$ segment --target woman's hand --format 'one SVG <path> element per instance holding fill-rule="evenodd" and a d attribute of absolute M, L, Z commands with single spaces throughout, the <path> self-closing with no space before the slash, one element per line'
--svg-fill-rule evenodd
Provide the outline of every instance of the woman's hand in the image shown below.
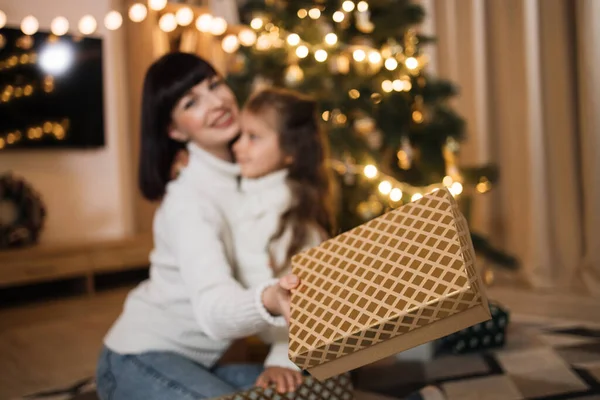
<path fill-rule="evenodd" d="M 284 393 L 295 392 L 302 383 L 303 378 L 301 372 L 299 371 L 281 367 L 267 367 L 263 373 L 259 377 L 256 382 L 256 386 L 260 387 L 265 389 L 272 384 L 276 385 L 276 390 L 282 394 Z"/>
<path fill-rule="evenodd" d="M 286 322 L 289 322 L 290 312 L 290 304 L 291 290 L 295 289 L 300 284 L 300 280 L 296 275 L 290 274 L 279 279 L 278 284 L 270 286 L 263 292 L 262 297 L 263 303 L 266 309 L 273 315 L 281 315 L 285 318 Z"/>

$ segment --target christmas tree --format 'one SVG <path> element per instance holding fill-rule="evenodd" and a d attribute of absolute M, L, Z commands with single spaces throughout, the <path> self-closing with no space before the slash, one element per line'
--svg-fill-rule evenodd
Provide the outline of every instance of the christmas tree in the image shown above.
<path fill-rule="evenodd" d="M 461 168 L 458 164 L 460 142 L 464 140 L 465 122 L 451 107 L 448 100 L 457 94 L 457 88 L 450 82 L 430 76 L 426 71 L 427 59 L 422 47 L 435 40 L 419 33 L 418 27 L 425 17 L 423 7 L 405 0 L 340 1 L 336 0 L 248 0 L 241 10 L 242 21 L 251 26 L 238 34 L 242 46 L 232 59 L 229 78 L 231 85 L 242 102 L 260 85 L 274 85 L 292 88 L 313 95 L 318 99 L 324 126 L 329 135 L 332 154 L 331 164 L 339 177 L 340 199 L 339 227 L 343 231 L 350 229 L 393 208 L 417 199 L 424 194 L 446 186 L 458 199 L 468 220 L 472 196 L 489 191 L 497 178 L 497 170 L 492 166 Z M 473 240 L 478 253 L 503 265 L 514 266 L 515 260 L 492 247 L 484 237 L 473 233 Z"/>

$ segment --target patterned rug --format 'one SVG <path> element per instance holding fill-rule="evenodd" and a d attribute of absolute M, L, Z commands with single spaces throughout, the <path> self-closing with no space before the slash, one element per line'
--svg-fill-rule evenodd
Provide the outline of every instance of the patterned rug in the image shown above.
<path fill-rule="evenodd" d="M 600 400 L 600 326 L 563 321 L 533 318 L 513 315 L 507 336 L 508 340 L 506 346 L 499 350 L 483 353 L 457 356 L 453 355 L 439 357 L 426 362 L 411 362 L 401 361 L 392 365 L 365 368 L 356 375 L 358 388 L 400 397 L 427 384 L 436 384 L 444 390 L 449 400 L 514 400 L 521 399 L 552 400 L 573 399 Z"/>
<path fill-rule="evenodd" d="M 363 368 L 355 373 L 356 387 L 364 391 L 400 398 L 409 393 L 429 384 L 439 385 L 446 393 L 449 400 L 515 400 L 519 399 L 542 400 L 556 400 L 571 399 L 600 400 L 600 326 L 556 320 L 552 320 L 512 315 L 509 327 L 507 345 L 499 350 L 485 353 L 455 356 L 443 356 L 427 361 L 401 361 Z M 35 394 L 21 399 L 70 400 L 95 400 L 93 380 L 84 380 L 69 387 Z"/>

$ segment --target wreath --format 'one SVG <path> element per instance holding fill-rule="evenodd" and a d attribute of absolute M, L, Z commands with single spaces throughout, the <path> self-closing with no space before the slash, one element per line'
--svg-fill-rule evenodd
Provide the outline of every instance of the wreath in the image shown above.
<path fill-rule="evenodd" d="M 5 175 L 0 176 L 0 249 L 25 246 L 33 244 L 37 242 L 45 221 L 46 213 L 46 209 L 39 194 L 26 182 L 9 173 Z"/>

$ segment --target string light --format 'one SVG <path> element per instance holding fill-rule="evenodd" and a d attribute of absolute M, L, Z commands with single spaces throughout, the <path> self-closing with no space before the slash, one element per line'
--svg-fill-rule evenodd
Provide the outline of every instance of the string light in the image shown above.
<path fill-rule="evenodd" d="M 411 200 L 413 202 L 417 201 L 423 198 L 423 195 L 420 193 L 416 193 L 412 195 Z"/>
<path fill-rule="evenodd" d="M 456 196 L 460 195 L 463 191 L 463 185 L 459 182 L 454 182 L 450 187 L 449 189 L 451 193 L 455 196 Z"/>
<path fill-rule="evenodd" d="M 188 26 L 193 22 L 194 18 L 194 14 L 191 8 L 187 7 L 183 7 L 178 10 L 177 11 L 175 15 L 177 23 L 181 26 Z"/>
<path fill-rule="evenodd" d="M 39 22 L 34 16 L 30 15 L 24 18 L 21 23 L 21 29 L 24 34 L 30 36 L 34 34 L 38 31 L 39 27 Z"/>
<path fill-rule="evenodd" d="M 258 30 L 262 27 L 264 23 L 262 19 L 258 17 L 252 19 L 250 25 L 253 29 Z"/>
<path fill-rule="evenodd" d="M 240 41 L 241 44 L 245 46 L 253 46 L 256 41 L 257 37 L 256 33 L 252 30 L 245 28 L 238 33 L 238 37 Z"/>
<path fill-rule="evenodd" d="M 403 78 L 402 82 L 403 81 L 404 88 L 403 90 L 408 92 L 409 91 L 412 89 L 412 84 L 409 79 L 404 80 Z"/>
<path fill-rule="evenodd" d="M 219 36 L 223 34 L 227 31 L 228 25 L 225 19 L 221 17 L 214 17 L 211 22 L 210 33 L 216 36 Z"/>
<path fill-rule="evenodd" d="M 481 181 L 476 185 L 476 190 L 480 193 L 485 193 L 491 190 L 491 184 L 489 180 L 485 177 L 483 177 L 479 180 Z"/>
<path fill-rule="evenodd" d="M 226 36 L 225 37 L 222 42 L 222 47 L 225 52 L 229 53 L 233 53 L 239 49 L 240 43 L 237 36 L 232 34 Z"/>
<path fill-rule="evenodd" d="M 357 10 L 360 12 L 365 12 L 367 11 L 369 7 L 367 2 L 365 1 L 360 1 L 357 5 Z"/>
<path fill-rule="evenodd" d="M 328 33 L 325 37 L 325 43 L 331 46 L 335 45 L 337 43 L 338 39 L 337 35 L 334 33 Z"/>
<path fill-rule="evenodd" d="M 54 78 L 51 76 L 46 76 L 44 79 L 44 92 L 49 93 L 51 93 L 54 89 Z"/>
<path fill-rule="evenodd" d="M 148 2 L 149 8 L 155 11 L 159 11 L 163 10 L 166 6 L 167 4 L 167 0 L 149 0 Z"/>
<path fill-rule="evenodd" d="M 392 89 L 398 92 L 402 91 L 404 87 L 404 85 L 403 81 L 397 79 L 392 82 Z"/>
<path fill-rule="evenodd" d="M 284 78 L 287 83 L 291 85 L 295 85 L 299 83 L 304 77 L 304 73 L 301 67 L 296 64 L 292 64 L 286 70 Z"/>
<path fill-rule="evenodd" d="M 391 193 L 392 189 L 392 185 L 389 181 L 385 180 L 381 182 L 380 183 L 378 187 L 378 188 L 381 194 L 387 195 Z"/>
<path fill-rule="evenodd" d="M 5 26 L 7 21 L 7 17 L 5 13 L 4 12 L 0 10 L 0 29 L 1 29 Z"/>
<path fill-rule="evenodd" d="M 163 31 L 167 33 L 172 32 L 177 28 L 177 23 L 175 15 L 171 13 L 166 13 L 160 17 L 158 24 L 159 24 L 159 28 Z"/>
<path fill-rule="evenodd" d="M 422 112 L 418 110 L 414 110 L 412 114 L 412 118 L 414 122 L 419 124 L 423 122 L 424 121 L 424 117 Z"/>
<path fill-rule="evenodd" d="M 65 135 L 65 128 L 60 124 L 55 124 L 52 132 L 57 139 L 60 140 L 64 139 Z"/>
<path fill-rule="evenodd" d="M 319 62 L 323 62 L 327 60 L 328 56 L 328 52 L 322 49 L 320 49 L 315 52 L 315 59 Z"/>
<path fill-rule="evenodd" d="M 372 179 L 378 176 L 383 180 L 390 182 L 393 188 L 389 194 L 390 199 L 395 202 L 400 201 L 405 194 L 413 198 L 412 201 L 415 201 L 424 196 L 423 193 L 432 193 L 444 187 L 442 184 L 438 183 L 422 187 L 418 186 L 413 186 L 407 183 L 399 181 L 393 177 L 380 172 L 379 172 L 375 166 L 370 164 L 365 166 L 354 164 L 348 164 L 338 160 L 332 159 L 330 162 L 333 169 L 342 175 L 363 173 L 367 178 Z"/>
<path fill-rule="evenodd" d="M 376 51 L 371 51 L 368 56 L 369 62 L 373 64 L 378 64 L 380 61 L 381 63 L 382 58 L 380 53 Z"/>
<path fill-rule="evenodd" d="M 347 122 L 347 118 L 345 114 L 341 113 L 337 113 L 337 114 L 335 117 L 335 122 L 337 125 L 342 126 Z"/>
<path fill-rule="evenodd" d="M 309 52 L 309 50 L 307 46 L 301 45 L 296 50 L 296 55 L 300 58 L 304 58 L 308 56 Z"/>
<path fill-rule="evenodd" d="M 123 20 L 122 15 L 117 11 L 111 11 L 105 16 L 104 20 L 104 24 L 107 29 L 113 31 L 118 29 L 122 26 Z"/>
<path fill-rule="evenodd" d="M 378 171 L 376 167 L 374 165 L 370 164 L 364 167 L 364 174 L 367 178 L 372 179 L 376 177 L 378 173 Z"/>
<path fill-rule="evenodd" d="M 353 52 L 353 57 L 355 61 L 360 62 L 364 61 L 366 59 L 366 55 L 365 51 L 361 49 L 358 49 Z"/>
<path fill-rule="evenodd" d="M 29 50 L 33 47 L 34 43 L 33 37 L 26 35 L 17 39 L 16 43 L 17 47 L 22 49 L 25 50 Z"/>
<path fill-rule="evenodd" d="M 67 33 L 69 29 L 69 21 L 64 17 L 60 16 L 55 18 L 54 18 L 51 23 L 51 31 L 54 35 L 59 36 L 61 36 Z"/>
<path fill-rule="evenodd" d="M 344 13 L 340 11 L 336 11 L 335 13 L 334 11 L 333 17 L 332 17 L 335 22 L 340 23 L 345 19 L 345 17 Z"/>
<path fill-rule="evenodd" d="M 447 187 L 450 187 L 454 182 L 453 178 L 450 176 L 445 176 L 442 181 L 443 185 Z"/>
<path fill-rule="evenodd" d="M 387 58 L 384 64 L 386 69 L 390 70 L 391 71 L 395 70 L 398 66 L 398 63 L 396 59 L 392 58 Z"/>
<path fill-rule="evenodd" d="M 413 70 L 417 68 L 419 64 L 417 59 L 413 57 L 408 57 L 405 61 L 405 65 L 409 70 Z"/>
<path fill-rule="evenodd" d="M 330 116 L 330 112 L 328 111 L 324 111 L 322 114 L 322 118 L 324 121 L 328 121 Z"/>
<path fill-rule="evenodd" d="M 301 19 L 303 19 L 307 17 L 308 13 L 306 9 L 300 9 L 299 11 L 298 9 L 297 16 Z"/>
<path fill-rule="evenodd" d="M 196 23 L 195 24 L 198 31 L 205 33 L 210 31 L 212 20 L 213 19 L 212 15 L 208 14 L 202 14 L 196 19 Z"/>
<path fill-rule="evenodd" d="M 148 11 L 145 5 L 140 3 L 134 3 L 129 9 L 128 13 L 129 17 L 132 21 L 137 23 L 141 22 L 147 17 Z"/>
<path fill-rule="evenodd" d="M 319 18 L 321 15 L 321 11 L 317 8 L 312 8 L 308 13 L 308 14 L 310 18 L 315 20 Z"/>
<path fill-rule="evenodd" d="M 348 95 L 349 93 L 349 97 L 355 100 L 359 98 L 360 96 L 360 92 L 356 89 L 350 89 Z"/>
<path fill-rule="evenodd" d="M 395 202 L 397 202 L 401 200 L 403 195 L 402 191 L 398 188 L 395 188 L 391 190 L 390 195 L 390 199 Z"/>
<path fill-rule="evenodd" d="M 256 47 L 257 49 L 262 51 L 267 50 L 271 47 L 271 41 L 268 35 L 262 34 L 257 38 Z"/>
<path fill-rule="evenodd" d="M 388 80 L 384 80 L 382 83 L 382 89 L 383 91 L 388 93 L 392 92 L 393 88 L 393 84 L 392 81 Z"/>
<path fill-rule="evenodd" d="M 355 5 L 352 1 L 348 0 L 347 0 L 343 2 L 342 7 L 343 10 L 348 13 L 353 11 L 355 7 Z"/>
<path fill-rule="evenodd" d="M 95 32 L 97 28 L 97 23 L 94 17 L 90 15 L 85 15 L 85 16 L 81 18 L 78 24 L 78 28 L 81 33 L 85 35 L 89 35 Z"/>
<path fill-rule="evenodd" d="M 292 46 L 297 46 L 300 42 L 300 38 L 298 34 L 294 33 L 291 34 L 287 36 L 287 43 Z"/>

